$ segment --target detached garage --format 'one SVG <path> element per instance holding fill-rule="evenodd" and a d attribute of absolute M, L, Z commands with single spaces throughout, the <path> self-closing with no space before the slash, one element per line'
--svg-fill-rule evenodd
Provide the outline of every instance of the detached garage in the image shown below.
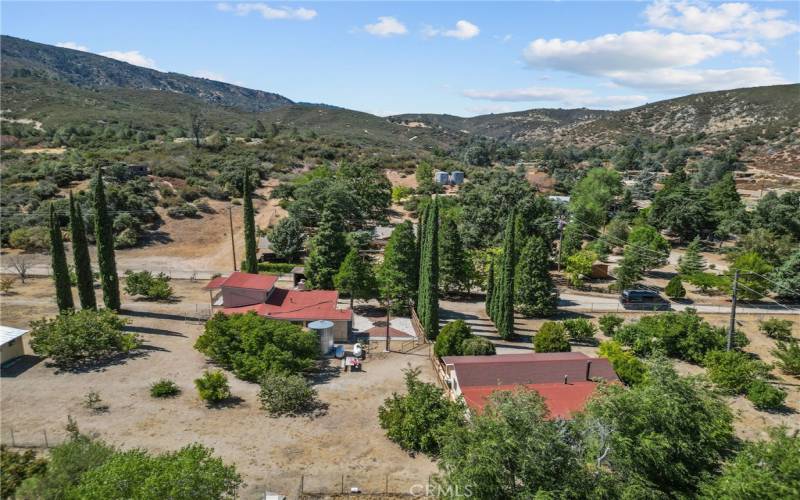
<path fill-rule="evenodd" d="M 0 364 L 4 365 L 8 362 L 25 355 L 24 340 L 24 336 L 29 331 L 5 326 L 0 326 Z"/>

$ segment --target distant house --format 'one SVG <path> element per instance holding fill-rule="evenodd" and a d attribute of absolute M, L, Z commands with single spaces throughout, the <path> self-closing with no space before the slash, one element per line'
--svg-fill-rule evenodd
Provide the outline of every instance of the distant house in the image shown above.
<path fill-rule="evenodd" d="M 4 364 L 25 355 L 24 337 L 29 331 L 5 326 L 0 326 L 0 364 Z"/>
<path fill-rule="evenodd" d="M 132 176 L 144 176 L 149 175 L 149 169 L 148 165 L 144 164 L 129 164 L 128 167 L 129 174 Z"/>
<path fill-rule="evenodd" d="M 267 262 L 275 260 L 276 256 L 271 243 L 267 236 L 258 237 L 257 246 L 259 257 L 259 261 L 263 262 Z"/>
<path fill-rule="evenodd" d="M 252 311 L 262 316 L 287 321 L 304 326 L 313 321 L 326 320 L 333 322 L 333 332 L 335 340 L 348 340 L 352 329 L 352 310 L 338 307 L 338 292 L 325 290 L 290 290 L 275 287 L 278 278 L 274 276 L 234 272 L 230 276 L 215 278 L 203 288 L 209 291 L 212 297 L 212 306 L 226 314 L 240 314 Z"/>
<path fill-rule="evenodd" d="M 534 353 L 485 356 L 450 356 L 444 358 L 451 395 L 454 399 L 462 395 L 469 407 L 478 412 L 482 411 L 492 393 L 499 390 L 512 390 L 519 385 L 537 391 L 544 399 L 552 418 L 568 419 L 576 412 L 581 411 L 594 392 L 600 380 L 613 383 L 620 380 L 606 358 L 593 358 L 578 352 L 561 353 Z"/>

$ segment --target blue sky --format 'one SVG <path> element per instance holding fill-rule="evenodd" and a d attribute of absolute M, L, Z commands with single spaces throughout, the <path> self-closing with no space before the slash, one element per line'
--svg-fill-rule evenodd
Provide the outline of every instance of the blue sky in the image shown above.
<path fill-rule="evenodd" d="M 728 3 L 658 0 L 651 2 L 306 2 L 2 2 L 2 34 L 99 53 L 143 66 L 210 78 L 279 93 L 297 101 L 323 102 L 382 115 L 411 112 L 449 113 L 463 116 L 544 107 L 624 108 L 695 92 L 800 81 L 800 13 L 797 2 Z"/>

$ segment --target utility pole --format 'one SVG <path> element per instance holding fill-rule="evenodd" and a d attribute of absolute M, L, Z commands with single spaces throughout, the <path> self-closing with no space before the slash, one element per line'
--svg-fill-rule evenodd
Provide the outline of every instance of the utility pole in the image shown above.
<path fill-rule="evenodd" d="M 556 221 L 558 225 L 559 235 L 559 243 L 557 263 L 557 270 L 560 271 L 561 269 L 561 262 L 563 235 L 563 228 L 566 222 L 563 217 L 557 217 Z"/>
<path fill-rule="evenodd" d="M 737 301 L 737 290 L 739 274 L 739 270 L 735 270 L 732 288 L 732 303 L 730 316 L 730 320 L 727 338 L 727 351 L 730 351 L 732 347 L 732 340 L 735 329 L 735 321 Z"/>
<path fill-rule="evenodd" d="M 386 316 L 386 320 L 385 343 L 385 348 L 384 352 L 390 352 L 390 317 L 391 299 L 387 297 Z"/>
<path fill-rule="evenodd" d="M 233 268 L 234 272 L 237 271 L 235 244 L 234 232 L 232 218 L 232 209 L 230 205 L 228 207 L 229 217 L 229 221 L 231 237 L 232 252 L 233 264 Z"/>

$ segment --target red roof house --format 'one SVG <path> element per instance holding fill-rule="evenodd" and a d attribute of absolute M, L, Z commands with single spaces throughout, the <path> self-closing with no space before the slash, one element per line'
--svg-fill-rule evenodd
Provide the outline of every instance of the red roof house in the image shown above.
<path fill-rule="evenodd" d="M 351 309 L 339 309 L 338 304 L 338 292 L 325 290 L 292 290 L 274 287 L 278 278 L 274 276 L 236 272 L 227 277 L 218 277 L 209 282 L 204 288 L 210 291 L 221 290 L 217 297 L 212 298 L 212 303 L 216 306 L 222 306 L 221 311 L 226 314 L 241 314 L 253 311 L 262 316 L 305 324 L 317 320 L 328 320 L 334 322 L 334 335 L 336 339 L 346 339 L 351 331 L 352 313 Z"/>
<path fill-rule="evenodd" d="M 552 418 L 570 418 L 573 413 L 582 410 L 596 388 L 599 380 L 614 383 L 620 380 L 606 358 L 591 358 L 581 352 L 564 353 L 536 353 L 483 356 L 452 356 L 443 358 L 450 380 L 451 392 L 454 397 L 462 396 L 469 407 L 479 412 L 483 410 L 491 394 L 498 390 L 511 390 L 520 386 L 537 391 L 544 399 Z"/>

